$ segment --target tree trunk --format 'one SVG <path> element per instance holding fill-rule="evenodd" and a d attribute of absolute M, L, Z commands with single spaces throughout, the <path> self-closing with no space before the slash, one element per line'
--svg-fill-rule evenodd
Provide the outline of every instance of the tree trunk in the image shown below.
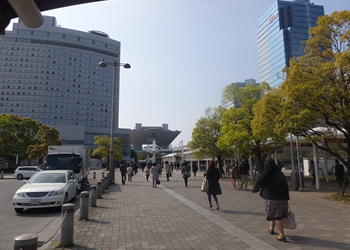
<path fill-rule="evenodd" d="M 345 177 L 345 179 L 343 184 L 343 188 L 341 196 L 344 196 L 345 190 L 349 183 L 349 178 L 350 172 L 348 167 Z"/>

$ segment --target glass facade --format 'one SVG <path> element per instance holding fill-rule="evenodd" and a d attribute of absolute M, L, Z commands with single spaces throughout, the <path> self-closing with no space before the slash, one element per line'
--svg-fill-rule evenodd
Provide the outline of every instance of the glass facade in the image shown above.
<path fill-rule="evenodd" d="M 316 26 L 317 18 L 324 15 L 324 10 L 322 6 L 311 4 L 309 0 L 298 0 L 291 2 L 278 0 L 270 8 L 260 19 L 257 34 L 258 56 L 260 82 L 268 82 L 273 88 L 279 85 L 285 80 L 282 71 L 285 66 L 289 66 L 289 62 L 291 58 L 304 55 L 302 43 L 308 39 L 308 31 L 310 27 Z"/>

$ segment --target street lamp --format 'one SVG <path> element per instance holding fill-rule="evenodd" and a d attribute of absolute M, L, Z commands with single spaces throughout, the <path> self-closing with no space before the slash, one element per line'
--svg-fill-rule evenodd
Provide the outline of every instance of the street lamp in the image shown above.
<path fill-rule="evenodd" d="M 114 164 L 113 166 L 114 158 L 114 128 L 115 100 L 115 88 L 117 76 L 116 77 L 117 71 L 117 67 L 123 67 L 127 69 L 131 69 L 131 65 L 127 63 L 120 63 L 115 61 L 113 62 L 109 62 L 101 61 L 99 64 L 100 67 L 114 66 L 113 84 L 112 89 L 112 105 L 111 124 L 111 140 L 110 153 L 109 172 L 109 177 L 112 182 L 115 178 L 114 177 Z"/>

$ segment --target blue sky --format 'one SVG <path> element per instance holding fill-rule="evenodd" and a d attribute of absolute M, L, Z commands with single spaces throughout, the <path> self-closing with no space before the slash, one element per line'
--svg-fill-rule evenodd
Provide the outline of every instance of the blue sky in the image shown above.
<path fill-rule="evenodd" d="M 172 144 L 177 145 L 182 140 L 186 143 L 191 140 L 191 135 L 196 122 L 203 115 L 206 108 L 219 106 L 221 102 L 223 89 L 232 82 L 241 82 L 247 79 L 254 78 L 259 82 L 257 55 L 256 33 L 259 19 L 276 0 L 112 0 L 81 5 L 43 12 L 43 15 L 56 16 L 58 25 L 66 28 L 84 31 L 99 30 L 106 33 L 113 39 L 121 42 L 121 62 L 127 62 L 131 64 L 132 68 L 128 70 L 121 69 L 120 84 L 120 94 L 119 127 L 134 129 L 136 123 L 141 123 L 145 126 L 160 126 L 164 123 L 169 124 L 169 129 L 182 131 Z M 350 8 L 350 0 L 311 0 L 314 4 L 323 5 L 327 14 Z"/>

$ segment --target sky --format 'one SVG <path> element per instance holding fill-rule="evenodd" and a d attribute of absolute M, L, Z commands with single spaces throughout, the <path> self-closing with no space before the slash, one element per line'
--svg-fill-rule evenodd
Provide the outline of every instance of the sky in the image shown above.
<path fill-rule="evenodd" d="M 144 126 L 160 126 L 167 123 L 169 130 L 177 130 L 181 132 L 172 143 L 173 147 L 179 145 L 182 140 L 185 146 L 191 139 L 193 129 L 200 118 L 204 116 L 207 108 L 214 108 L 220 106 L 224 88 L 231 83 L 253 78 L 259 83 L 258 61 L 256 35 L 259 18 L 277 1 L 273 0 L 111 0 L 74 6 L 42 12 L 43 15 L 56 16 L 57 24 L 65 28 L 83 31 L 98 30 L 107 33 L 111 39 L 121 41 L 121 62 L 132 64 L 130 69 L 120 69 L 120 78 L 119 128 L 125 128 L 134 129 L 136 123 L 140 123 Z M 310 0 L 315 4 L 324 6 L 325 14 L 331 15 L 334 11 L 350 10 L 350 0 Z"/>

